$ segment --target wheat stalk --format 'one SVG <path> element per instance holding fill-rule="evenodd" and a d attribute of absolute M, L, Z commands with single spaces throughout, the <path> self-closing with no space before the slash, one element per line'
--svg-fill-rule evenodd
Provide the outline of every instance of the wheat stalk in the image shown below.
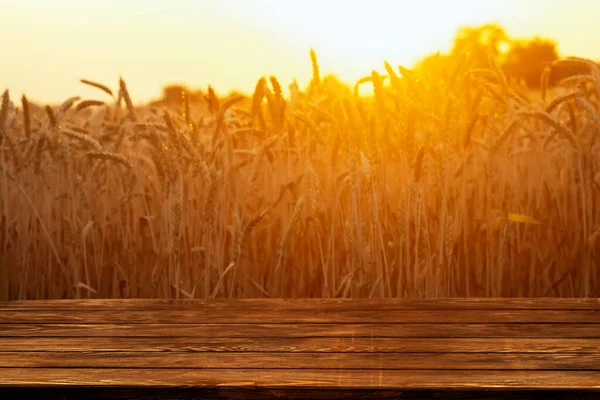
<path fill-rule="evenodd" d="M 301 196 L 296 203 L 290 220 L 288 226 L 287 226 L 280 243 L 277 252 L 277 262 L 275 270 L 275 273 L 277 273 L 283 263 L 283 259 L 289 243 L 293 227 L 297 222 L 304 203 L 304 200 Z"/>

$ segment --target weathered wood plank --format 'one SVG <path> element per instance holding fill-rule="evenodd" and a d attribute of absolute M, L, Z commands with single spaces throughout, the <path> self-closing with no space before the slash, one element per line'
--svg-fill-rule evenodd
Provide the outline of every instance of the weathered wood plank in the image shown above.
<path fill-rule="evenodd" d="M 168 336 L 191 337 L 231 337 L 247 338 L 270 337 L 393 337 L 434 338 L 438 337 L 475 338 L 494 337 L 499 338 L 522 337 L 557 338 L 600 338 L 600 324 L 530 324 L 526 323 L 498 324 L 399 324 L 386 323 L 366 324 L 357 323 L 353 324 L 342 323 L 334 324 L 182 324 L 145 324 L 109 323 L 107 324 L 0 324 L 0 337 L 33 337 L 37 336 L 50 337 L 117 337 L 121 336 L 134 337 L 159 337 Z"/>
<path fill-rule="evenodd" d="M 165 323 L 292 323 L 376 323 L 380 322 L 395 323 L 525 323 L 600 323 L 600 310 L 571 310 L 567 312 L 563 310 L 490 310 L 483 312 L 479 310 L 391 310 L 383 312 L 377 309 L 328 311 L 318 308 L 311 310 L 290 310 L 280 311 L 271 309 L 241 312 L 235 309 L 224 309 L 217 311 L 205 308 L 184 310 L 161 311 L 119 310 L 106 309 L 98 310 L 51 311 L 19 311 L 3 310 L 0 314 L 0 323 L 98 323 Z"/>
<path fill-rule="evenodd" d="M 259 298 L 257 299 L 185 299 L 180 300 L 170 299 L 86 299 L 64 300 L 33 300 L 0 302 L 0 309 L 7 310 L 71 310 L 94 309 L 133 310 L 172 310 L 196 308 L 254 310 L 312 310 L 316 307 L 326 311 L 360 311 L 377 309 L 379 311 L 408 310 L 494 310 L 600 310 L 600 299 L 594 298 L 446 298 L 424 299 L 385 298 L 339 299 L 314 298 L 270 299 Z"/>
<path fill-rule="evenodd" d="M 121 386 L 132 387 L 214 387 L 219 386 L 236 387 L 301 388 L 324 388 L 367 389 L 371 388 L 438 389 L 539 389 L 600 389 L 600 371 L 516 371 L 457 370 L 453 371 L 427 370 L 337 370 L 311 369 L 296 370 L 274 369 L 153 369 L 114 369 L 8 368 L 1 371 L 0 387 L 13 386 L 33 387 L 42 385 L 46 386 L 101 387 Z"/>
<path fill-rule="evenodd" d="M 183 368 L 214 369 L 262 369 L 269 368 L 301 370 L 316 366 L 320 369 L 370 369 L 425 370 L 429 369 L 448 370 L 577 370 L 600 371 L 600 352 L 591 354 L 579 353 L 542 354 L 514 353 L 325 353 L 229 352 L 225 353 L 213 352 L 200 354 L 196 352 L 161 353 L 151 352 L 111 352 L 107 351 L 85 352 L 50 352 L 0 352 L 0 368 L 121 368 L 160 369 Z"/>
<path fill-rule="evenodd" d="M 524 399 L 531 399 L 544 392 L 548 398 L 584 399 L 588 394 L 600 399 L 600 299 L 261 299 L 223 300 L 92 300 L 0 303 L 0 398 L 27 398 L 27 393 L 52 398 L 104 398 L 129 393 L 129 398 L 191 396 L 216 399 L 257 397 L 322 398 L 325 392 L 345 398 L 370 393 L 375 398 L 422 398 L 428 394 L 438 399 L 483 399 L 496 393 L 505 398 L 507 390 Z M 555 390 L 579 390 L 575 392 L 559 392 Z"/>
<path fill-rule="evenodd" d="M 1 338 L 0 343 L 0 351 L 111 351 L 120 352 L 124 351 L 167 352 L 171 354 L 175 352 L 323 352 L 398 352 L 419 353 L 423 352 L 440 353 L 483 353 L 487 352 L 502 353 L 600 353 L 600 339 L 555 339 L 533 338 L 433 338 L 429 339 L 417 338 L 293 338 L 282 337 L 262 338 L 231 338 L 223 337 L 205 338 L 175 337 L 153 338 L 104 337 L 100 338 L 55 338 Z"/>

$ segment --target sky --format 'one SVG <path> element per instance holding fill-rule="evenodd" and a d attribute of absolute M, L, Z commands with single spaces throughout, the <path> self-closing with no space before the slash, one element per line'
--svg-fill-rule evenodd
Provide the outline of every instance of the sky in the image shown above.
<path fill-rule="evenodd" d="M 82 78 L 100 82 L 116 90 L 121 75 L 126 82 L 134 102 L 141 103 L 160 96 L 162 87 L 169 83 L 180 83 L 189 87 L 205 89 L 210 84 L 220 95 L 236 89 L 250 94 L 260 76 L 275 75 L 285 87 L 296 78 L 302 87 L 311 77 L 310 47 L 316 50 L 322 74 L 333 73 L 346 82 L 352 83 L 376 69 L 382 71 L 384 59 L 394 65 L 409 66 L 430 53 L 449 50 L 457 28 L 464 25 L 475 26 L 490 22 L 499 23 L 512 38 L 530 38 L 537 35 L 556 41 L 561 56 L 573 55 L 600 60 L 600 0 L 366 0 L 162 0 L 0 0 L 0 90 L 8 89 L 13 100 L 25 93 L 30 100 L 45 103 L 59 103 L 72 96 L 103 100 L 104 93 L 79 83 Z"/>

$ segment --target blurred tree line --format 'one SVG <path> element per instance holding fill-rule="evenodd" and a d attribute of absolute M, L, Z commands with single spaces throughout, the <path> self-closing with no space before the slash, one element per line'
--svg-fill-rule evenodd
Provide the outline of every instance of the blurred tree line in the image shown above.
<path fill-rule="evenodd" d="M 477 68 L 493 68 L 493 61 L 500 67 L 508 78 L 523 82 L 531 89 L 536 89 L 540 87 L 541 76 L 544 68 L 560 58 L 556 43 L 550 39 L 542 38 L 537 36 L 529 39 L 511 39 L 503 28 L 496 24 L 487 24 L 477 27 L 464 27 L 459 29 L 455 37 L 452 50 L 445 57 L 455 58 L 468 55 L 471 66 Z M 550 84 L 574 75 L 588 73 L 587 68 L 580 66 L 560 66 L 552 69 L 550 76 Z M 426 65 L 436 56 L 429 56 L 420 63 L 421 67 Z"/>
<path fill-rule="evenodd" d="M 447 65 L 449 70 L 461 58 L 468 59 L 469 66 L 473 68 L 494 68 L 494 63 L 501 68 L 508 78 L 524 83 L 531 89 L 536 89 L 540 87 L 541 76 L 544 68 L 559 59 L 556 43 L 549 39 L 538 37 L 527 39 L 511 39 L 502 27 L 496 24 L 487 24 L 476 27 L 462 27 L 457 31 L 451 51 L 447 54 L 436 53 L 428 56 L 421 60 L 415 67 L 426 73 L 433 70 L 439 70 L 440 66 Z M 188 93 L 190 103 L 201 102 L 205 95 L 202 90 L 191 90 L 181 85 L 169 85 L 164 87 L 161 102 L 169 104 L 181 104 L 181 91 Z M 552 69 L 549 79 L 550 85 L 573 75 L 590 73 L 584 66 L 559 66 Z M 337 79 L 334 74 L 330 74 L 327 78 L 329 85 L 348 90 L 348 86 Z"/>

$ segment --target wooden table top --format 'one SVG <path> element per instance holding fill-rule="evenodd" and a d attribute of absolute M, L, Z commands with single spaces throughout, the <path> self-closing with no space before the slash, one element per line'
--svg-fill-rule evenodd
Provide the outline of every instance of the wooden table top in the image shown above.
<path fill-rule="evenodd" d="M 171 398 L 385 398 L 485 398 L 600 398 L 600 299 L 341 299 L 129 300 L 84 300 L 20 301 L 0 303 L 0 397 L 27 395 L 42 398 L 166 397 Z"/>

